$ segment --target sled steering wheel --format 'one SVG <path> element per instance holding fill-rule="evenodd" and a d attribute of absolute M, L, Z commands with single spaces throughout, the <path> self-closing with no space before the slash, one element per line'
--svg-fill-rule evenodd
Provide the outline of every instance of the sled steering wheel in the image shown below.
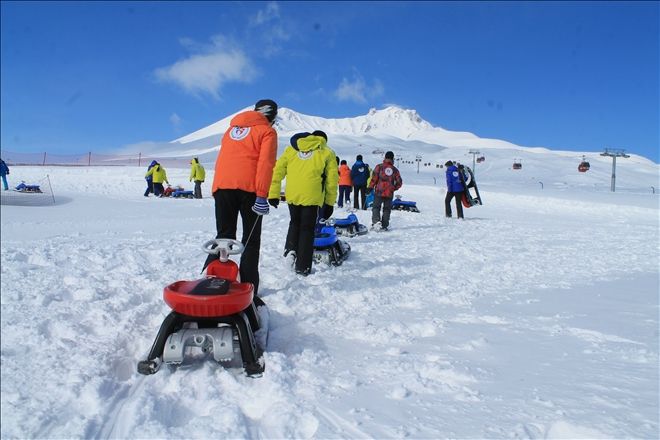
<path fill-rule="evenodd" d="M 333 226 L 337 223 L 336 222 L 335 218 L 331 217 L 328 219 L 320 218 L 318 221 L 318 223 L 326 226 Z"/>
<path fill-rule="evenodd" d="M 244 246 L 241 241 L 233 239 L 217 238 L 219 239 L 209 240 L 202 245 L 202 249 L 207 253 L 213 255 L 218 255 L 219 260 L 222 262 L 228 261 L 229 255 L 233 255 L 242 253 L 244 249 Z"/>

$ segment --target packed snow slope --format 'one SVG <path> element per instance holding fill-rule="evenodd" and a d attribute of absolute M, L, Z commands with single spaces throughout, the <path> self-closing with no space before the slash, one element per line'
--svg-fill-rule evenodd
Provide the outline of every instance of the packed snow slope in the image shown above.
<path fill-rule="evenodd" d="M 215 235 L 213 199 L 208 194 L 214 171 L 209 167 L 202 200 L 143 198 L 145 169 L 128 167 L 12 167 L 10 183 L 39 181 L 48 173 L 56 196 L 54 206 L 1 206 L 1 329 L 1 438 L 437 438 L 659 438 L 658 348 L 659 200 L 649 186 L 657 186 L 658 166 L 637 158 L 619 160 L 616 194 L 609 191 L 609 163 L 592 160 L 592 170 L 580 175 L 575 158 L 537 151 L 523 159 L 523 170 L 512 170 L 509 149 L 490 150 L 476 172 L 485 206 L 466 209 L 464 222 L 443 217 L 444 170 L 402 163 L 403 199 L 416 201 L 422 213 L 393 212 L 390 231 L 348 239 L 353 251 L 341 267 L 317 266 L 311 277 L 296 276 L 281 257 L 289 216 L 285 203 L 264 218 L 261 253 L 261 295 L 270 308 L 270 336 L 264 377 L 254 380 L 206 360 L 146 377 L 136 373 L 136 363 L 145 357 L 168 309 L 162 300 L 162 287 L 180 279 L 198 279 L 205 257 L 199 246 Z M 188 185 L 188 169 L 168 169 L 170 183 Z M 471 160 L 449 148 L 438 153 L 438 159 Z M 370 225 L 370 211 L 356 212 L 362 223 Z M 337 148 L 352 163 L 355 150 Z M 381 158 L 364 150 L 372 166 Z"/>

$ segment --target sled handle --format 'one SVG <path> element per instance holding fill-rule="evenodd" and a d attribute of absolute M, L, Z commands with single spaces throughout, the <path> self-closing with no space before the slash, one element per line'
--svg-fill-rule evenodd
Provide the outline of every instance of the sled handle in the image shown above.
<path fill-rule="evenodd" d="M 323 225 L 330 226 L 334 226 L 336 222 L 335 218 L 331 217 L 327 219 L 321 218 L 318 221 L 318 223 Z"/>
<path fill-rule="evenodd" d="M 207 253 L 213 255 L 219 255 L 219 260 L 225 263 L 228 259 L 229 255 L 233 255 L 242 253 L 244 249 L 244 245 L 240 241 L 232 239 L 219 238 L 217 239 L 209 240 L 202 245 L 202 249 Z"/>

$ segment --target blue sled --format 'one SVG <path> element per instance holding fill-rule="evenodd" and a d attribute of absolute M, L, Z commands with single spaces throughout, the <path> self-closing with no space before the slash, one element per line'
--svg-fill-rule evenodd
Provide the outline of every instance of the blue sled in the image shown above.
<path fill-rule="evenodd" d="M 324 262 L 336 266 L 340 266 L 350 253 L 350 245 L 344 241 L 339 239 L 335 228 L 333 219 L 325 220 L 320 218 L 316 226 L 314 242 L 314 255 L 313 259 L 315 263 L 320 263 Z"/>

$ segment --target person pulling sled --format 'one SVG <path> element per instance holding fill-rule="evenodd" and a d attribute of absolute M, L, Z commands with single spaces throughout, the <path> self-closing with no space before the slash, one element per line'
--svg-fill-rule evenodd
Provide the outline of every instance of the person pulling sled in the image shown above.
<path fill-rule="evenodd" d="M 279 158 L 275 166 L 268 197 L 269 204 L 277 209 L 279 205 L 282 181 L 286 176 L 287 184 L 285 190 L 285 195 L 290 215 L 290 221 L 284 248 L 284 257 L 292 255 L 295 262 L 295 273 L 306 276 L 311 273 L 313 261 L 315 232 L 318 217 L 328 219 L 333 214 L 333 206 L 337 196 L 338 176 L 335 152 L 327 146 L 327 134 L 321 131 L 307 132 L 298 133 L 291 137 L 290 144 Z"/>

